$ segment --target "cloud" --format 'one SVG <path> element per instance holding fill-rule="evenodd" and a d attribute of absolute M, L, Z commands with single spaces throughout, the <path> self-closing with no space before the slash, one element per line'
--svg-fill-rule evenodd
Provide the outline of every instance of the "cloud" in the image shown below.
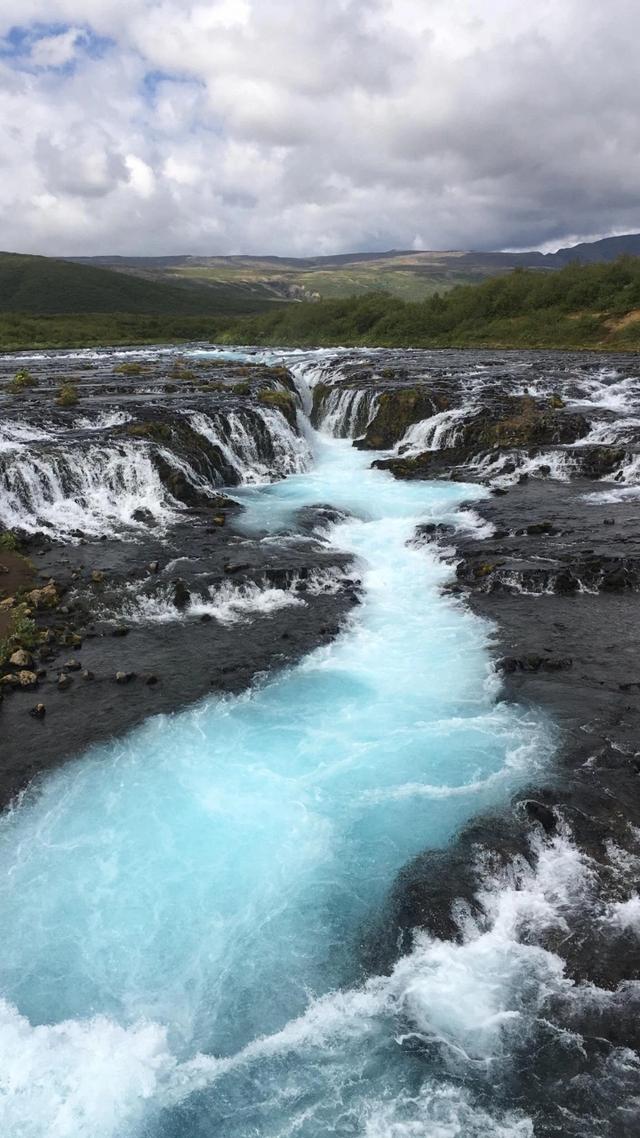
<path fill-rule="evenodd" d="M 640 10 L 633 0 L 540 0 L 533 6 L 509 0 L 323 0 L 77 0 L 3 0 L 0 23 L 0 246 L 47 253 L 326 252 L 370 248 L 481 248 L 561 245 L 568 237 L 639 229 L 637 188 L 640 172 L 635 46 L 640 32 Z"/>

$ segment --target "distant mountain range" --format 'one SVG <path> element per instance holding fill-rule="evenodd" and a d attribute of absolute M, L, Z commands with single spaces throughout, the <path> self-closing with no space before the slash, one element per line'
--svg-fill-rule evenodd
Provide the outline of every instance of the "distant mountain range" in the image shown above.
<path fill-rule="evenodd" d="M 460 284 L 477 283 L 520 267 L 544 271 L 557 270 L 572 261 L 591 262 L 611 261 L 622 254 L 640 256 L 640 234 L 630 234 L 577 245 L 548 255 L 537 251 L 516 253 L 472 251 L 396 251 L 302 258 L 243 256 L 101 257 L 57 259 L 0 252 L 0 312 L 44 315 L 118 313 L 184 316 L 249 314 L 266 311 L 288 301 L 355 296 L 383 289 L 406 300 L 418 300 Z"/>
<path fill-rule="evenodd" d="M 573 260 L 588 262 L 613 260 L 622 254 L 640 256 L 640 234 L 630 234 L 577 245 L 549 255 L 536 251 L 514 253 L 482 251 L 398 251 L 344 254 L 302 258 L 285 258 L 273 256 L 245 256 L 97 257 L 72 259 L 77 263 L 106 268 L 152 281 L 225 290 L 234 286 L 246 290 L 256 303 L 267 300 L 332 298 L 363 294 L 375 290 L 384 290 L 408 300 L 417 300 L 455 285 L 473 283 L 521 267 L 550 271 L 560 268 Z"/>

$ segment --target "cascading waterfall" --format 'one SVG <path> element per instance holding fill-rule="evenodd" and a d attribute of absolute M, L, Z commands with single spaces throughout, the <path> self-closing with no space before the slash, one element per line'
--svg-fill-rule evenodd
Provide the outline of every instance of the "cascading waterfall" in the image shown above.
<path fill-rule="evenodd" d="M 229 412 L 221 413 L 189 412 L 188 416 L 191 426 L 205 438 L 219 448 L 232 469 L 236 471 L 239 483 L 254 483 L 269 480 L 274 474 L 281 477 L 304 471 L 310 458 L 309 448 L 304 435 L 296 433 L 279 411 L 267 408 L 253 408 L 247 412 Z"/>
<path fill-rule="evenodd" d="M 326 395 L 321 412 L 321 426 L 324 431 L 337 437 L 352 438 L 364 433 L 368 424 L 375 414 L 378 397 L 376 393 L 363 388 L 348 388 L 337 386 Z"/>
<path fill-rule="evenodd" d="M 509 1039 L 526 1025 L 539 985 L 560 983 L 556 957 L 515 943 L 517 921 L 498 906 L 488 929 L 471 928 L 460 946 L 422 938 L 389 976 L 362 981 L 357 947 L 402 865 L 426 847 L 443 847 L 468 816 L 503 799 L 552 753 L 553 734 L 534 713 L 496 702 L 484 624 L 439 590 L 451 571 L 430 548 L 411 543 L 417 522 L 461 523 L 461 504 L 484 490 L 452 483 L 395 482 L 346 441 L 312 435 L 314 466 L 277 484 L 241 488 L 244 528 L 276 534 L 294 525 L 297 509 L 327 502 L 350 515 L 331 529 L 327 540 L 359 558 L 364 601 L 337 641 L 241 697 L 208 699 L 189 711 L 158 719 L 50 775 L 0 820 L 0 993 L 0 1132 L 7 1138 L 273 1138 L 353 1134 L 373 1138 L 430 1135 L 472 1138 L 532 1138 L 532 1123 L 521 1112 L 493 1112 L 476 1096 L 474 1080 L 496 1072 Z"/>
<path fill-rule="evenodd" d="M 440 412 L 425 420 L 420 421 L 410 426 L 396 448 L 398 453 L 408 458 L 428 450 L 438 450 L 455 445 L 459 425 L 469 416 L 469 407 L 463 407 Z"/>
<path fill-rule="evenodd" d="M 80 534 L 91 536 L 120 536 L 123 529 L 140 530 L 141 524 L 134 515 L 143 509 L 157 525 L 166 525 L 174 516 L 177 505 L 165 491 L 147 447 L 127 441 L 109 443 L 36 448 L 20 447 L 5 455 L 0 454 L 0 527 L 24 530 L 28 533 L 41 532 L 71 542 Z"/>
<path fill-rule="evenodd" d="M 63 432 L 17 421 L 4 424 L 0 433 L 0 527 L 33 533 L 41 532 L 64 541 L 75 541 L 80 537 L 122 536 L 123 531 L 143 531 L 149 522 L 162 529 L 177 517 L 180 505 L 164 487 L 152 457 L 157 452 L 168 466 L 181 473 L 192 488 L 206 495 L 223 485 L 222 477 L 205 476 L 194 469 L 190 462 L 168 446 L 125 440 L 80 439 L 74 444 L 67 442 Z M 235 472 L 238 482 L 258 483 L 304 470 L 311 456 L 305 436 L 294 431 L 278 409 L 258 408 L 243 412 L 190 412 L 187 416 L 195 431 L 217 446 L 231 471 Z M 95 420 L 80 418 L 73 425 L 73 430 L 95 432 L 124 425 L 130 417 L 124 412 L 104 413 Z"/>

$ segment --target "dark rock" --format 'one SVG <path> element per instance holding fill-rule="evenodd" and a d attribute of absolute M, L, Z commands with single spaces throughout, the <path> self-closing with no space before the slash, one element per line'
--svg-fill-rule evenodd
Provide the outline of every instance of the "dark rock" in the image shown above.
<path fill-rule="evenodd" d="M 191 594 L 188 588 L 182 579 L 177 579 L 174 584 L 173 597 L 173 603 L 176 609 L 182 611 L 189 606 L 191 599 Z"/>
<path fill-rule="evenodd" d="M 81 662 L 74 658 L 73 658 L 65 662 L 64 667 L 65 671 L 69 672 L 73 672 L 81 670 Z"/>
<path fill-rule="evenodd" d="M 30 709 L 29 713 L 34 719 L 41 720 L 45 718 L 46 712 L 46 708 L 44 704 L 40 703 Z"/>
<path fill-rule="evenodd" d="M 57 682 L 57 686 L 59 690 L 67 690 L 72 684 L 72 677 L 64 673 L 59 675 Z"/>
<path fill-rule="evenodd" d="M 115 679 L 118 684 L 122 685 L 127 684 L 134 680 L 136 675 L 134 672 L 117 671 L 115 675 Z"/>

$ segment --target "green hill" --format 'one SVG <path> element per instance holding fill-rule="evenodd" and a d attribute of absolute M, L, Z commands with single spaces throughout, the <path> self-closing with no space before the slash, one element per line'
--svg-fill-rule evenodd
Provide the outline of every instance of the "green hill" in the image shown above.
<path fill-rule="evenodd" d="M 270 256 L 202 256 L 134 257 L 108 256 L 76 259 L 77 263 L 90 264 L 143 278 L 182 286 L 239 287 L 276 299 L 329 299 L 363 295 L 375 291 L 384 291 L 408 301 L 419 301 L 462 284 L 476 284 L 493 277 L 507 274 L 517 267 L 535 269 L 545 274 L 559 269 L 573 261 L 588 262 L 612 261 L 621 254 L 640 255 L 640 234 L 628 234 L 562 249 L 556 253 L 544 254 L 536 250 L 515 253 L 498 251 L 402 251 L 351 253 L 328 256 L 294 258 Z"/>
<path fill-rule="evenodd" d="M 43 316 L 117 313 L 178 316 L 230 315 L 263 311 L 278 303 L 268 291 L 231 282 L 202 285 L 189 282 L 189 287 L 148 279 L 91 265 L 43 257 L 0 252 L 0 313 L 17 313 Z"/>
<path fill-rule="evenodd" d="M 495 347 L 640 349 L 640 258 L 622 257 L 615 262 L 584 264 L 573 262 L 553 273 L 519 269 L 476 286 L 461 286 L 419 302 L 408 302 L 381 292 L 343 300 L 325 300 L 313 305 L 288 305 L 267 315 L 235 321 L 219 333 L 224 341 L 298 347 L 327 346 L 450 347 Z"/>

